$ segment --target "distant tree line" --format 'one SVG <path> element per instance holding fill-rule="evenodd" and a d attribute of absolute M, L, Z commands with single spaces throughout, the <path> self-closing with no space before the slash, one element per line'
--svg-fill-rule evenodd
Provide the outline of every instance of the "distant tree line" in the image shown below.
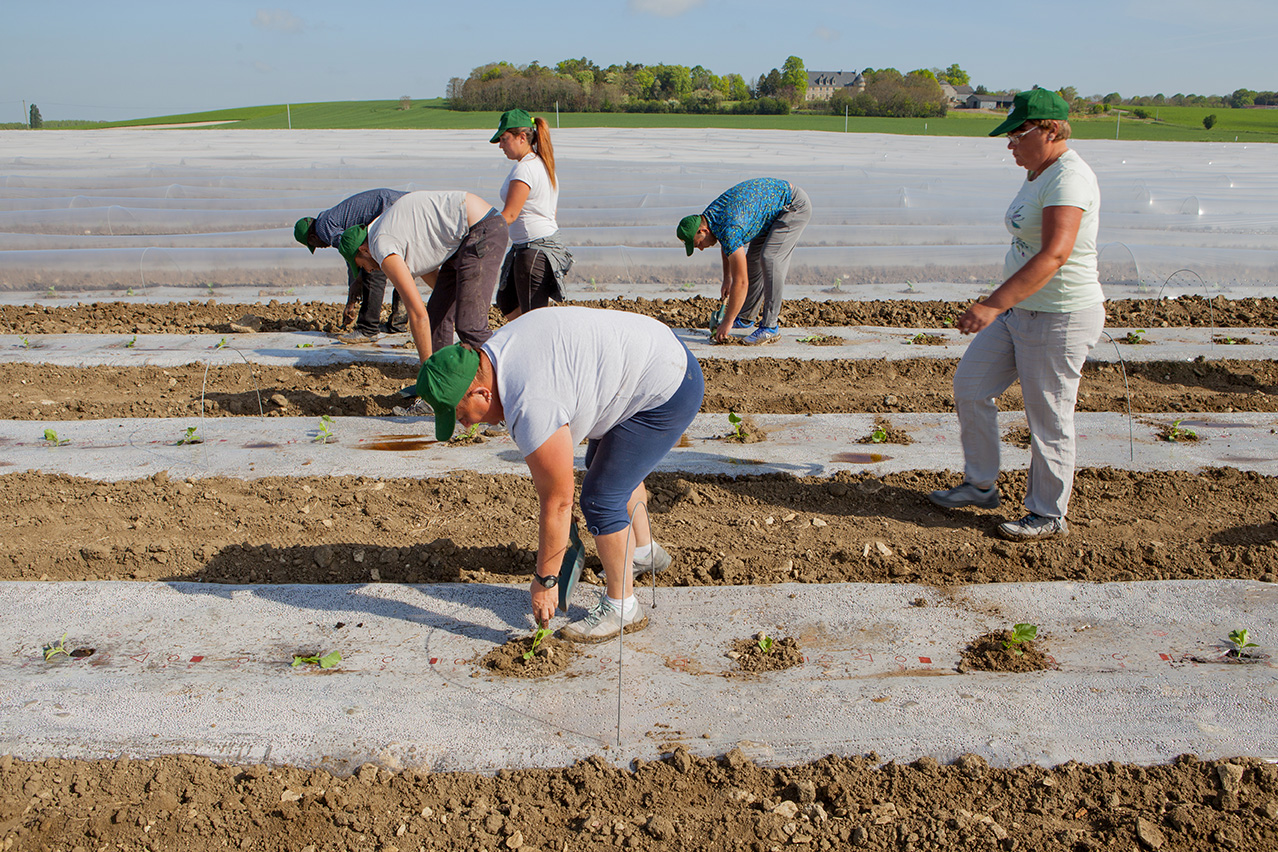
<path fill-rule="evenodd" d="M 863 116 L 918 117 L 943 117 L 947 114 L 948 102 L 934 71 L 921 69 L 904 74 L 893 68 L 876 70 L 867 68 L 862 73 L 865 89 L 859 92 L 846 88 L 834 93 L 828 102 L 828 110 L 836 115 Z"/>
<path fill-rule="evenodd" d="M 739 73 L 720 75 L 702 66 L 629 63 L 601 67 L 587 58 L 563 60 L 552 67 L 535 62 L 521 67 L 503 61 L 475 67 L 467 78 L 452 77 L 446 95 L 450 109 L 498 111 L 519 107 L 535 111 L 562 110 L 572 112 L 705 113 L 749 113 L 784 114 L 802 100 L 808 80 L 801 58 L 792 56 L 786 60 L 783 70 L 773 69 L 749 84 Z"/>

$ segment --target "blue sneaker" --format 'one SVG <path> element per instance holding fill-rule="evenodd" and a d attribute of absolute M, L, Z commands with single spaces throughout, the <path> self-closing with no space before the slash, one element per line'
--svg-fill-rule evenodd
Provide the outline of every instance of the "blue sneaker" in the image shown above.
<path fill-rule="evenodd" d="M 759 345 L 776 343 L 779 339 L 779 332 L 778 327 L 766 327 L 760 326 L 753 332 L 741 340 L 742 345 Z"/>
<path fill-rule="evenodd" d="M 734 321 L 733 326 L 734 329 L 744 329 L 753 327 L 755 325 L 754 321 L 749 320 L 738 316 Z"/>

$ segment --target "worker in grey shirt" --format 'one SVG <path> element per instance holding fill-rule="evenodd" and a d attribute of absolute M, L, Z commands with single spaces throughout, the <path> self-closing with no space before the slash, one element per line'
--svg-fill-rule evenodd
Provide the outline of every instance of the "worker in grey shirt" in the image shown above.
<path fill-rule="evenodd" d="M 453 343 L 454 328 L 462 342 L 480 347 L 491 334 L 488 317 L 508 237 L 507 223 L 488 202 L 466 191 L 419 191 L 406 194 L 370 226 L 347 229 L 338 242 L 339 252 L 361 269 L 383 271 L 402 299 L 408 315 L 408 324 L 422 363 L 435 351 Z M 424 303 L 413 279 L 420 278 L 433 289 L 428 303 Z"/>
<path fill-rule="evenodd" d="M 314 254 L 315 248 L 336 247 L 341 236 L 348 228 L 361 225 L 367 226 L 407 193 L 383 188 L 362 192 L 348 198 L 314 218 L 304 217 L 295 224 L 294 237 Z M 398 293 L 392 292 L 392 307 L 390 321 L 384 326 L 379 323 L 387 279 L 380 270 L 365 271 L 348 262 L 348 298 L 343 314 L 342 327 L 355 318 L 355 339 L 368 339 L 376 336 L 379 332 L 400 333 L 406 329 L 404 316 L 400 308 Z"/>

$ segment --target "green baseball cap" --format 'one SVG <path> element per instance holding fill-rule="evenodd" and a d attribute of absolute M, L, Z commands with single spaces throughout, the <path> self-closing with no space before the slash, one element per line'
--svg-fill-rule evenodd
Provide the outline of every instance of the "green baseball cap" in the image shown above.
<path fill-rule="evenodd" d="M 439 442 L 447 441 L 452 437 L 456 423 L 456 408 L 476 376 L 480 361 L 478 353 L 459 344 L 453 344 L 434 353 L 420 368 L 416 386 L 418 395 L 434 410 L 436 438 Z"/>
<path fill-rule="evenodd" d="M 360 271 L 354 260 L 359 249 L 368 240 L 368 229 L 364 226 L 354 226 L 345 230 L 339 240 L 337 247 L 339 252 L 346 261 L 352 275 L 357 275 Z"/>
<path fill-rule="evenodd" d="M 308 237 L 312 226 L 315 220 L 313 217 L 303 217 L 295 222 L 294 233 L 295 240 L 309 249 L 312 254 L 315 252 L 315 247 L 310 245 Z"/>
<path fill-rule="evenodd" d="M 1052 91 L 1036 87 L 1030 90 L 1020 92 L 1014 96 L 1013 106 L 1006 119 L 990 132 L 989 136 L 998 136 L 1015 129 L 1027 121 L 1037 119 L 1068 120 L 1069 106 L 1061 96 Z"/>
<path fill-rule="evenodd" d="M 676 232 L 677 237 L 684 242 L 688 256 L 692 255 L 695 247 L 694 242 L 697 233 L 701 225 L 702 218 L 702 214 L 692 214 L 681 219 L 677 227 Z"/>
<path fill-rule="evenodd" d="M 509 130 L 517 128 L 534 128 L 534 123 L 528 112 L 522 109 L 514 109 L 504 112 L 500 117 L 498 129 L 489 142 L 497 143 L 502 135 Z"/>

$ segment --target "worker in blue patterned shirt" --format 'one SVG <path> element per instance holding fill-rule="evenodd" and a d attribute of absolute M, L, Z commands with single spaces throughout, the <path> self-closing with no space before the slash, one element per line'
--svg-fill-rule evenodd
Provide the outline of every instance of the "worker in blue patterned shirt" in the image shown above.
<path fill-rule="evenodd" d="M 723 263 L 721 297 L 725 305 L 722 317 L 711 331 L 713 343 L 727 342 L 729 330 L 749 328 L 757 319 L 758 327 L 741 341 L 747 345 L 774 343 L 779 339 L 778 325 L 785 280 L 794 248 L 811 217 L 811 206 L 807 193 L 787 181 L 771 178 L 756 178 L 739 183 L 715 199 L 702 214 L 683 217 L 675 231 L 690 257 L 694 248 L 703 250 L 716 244 L 720 245 Z"/>

